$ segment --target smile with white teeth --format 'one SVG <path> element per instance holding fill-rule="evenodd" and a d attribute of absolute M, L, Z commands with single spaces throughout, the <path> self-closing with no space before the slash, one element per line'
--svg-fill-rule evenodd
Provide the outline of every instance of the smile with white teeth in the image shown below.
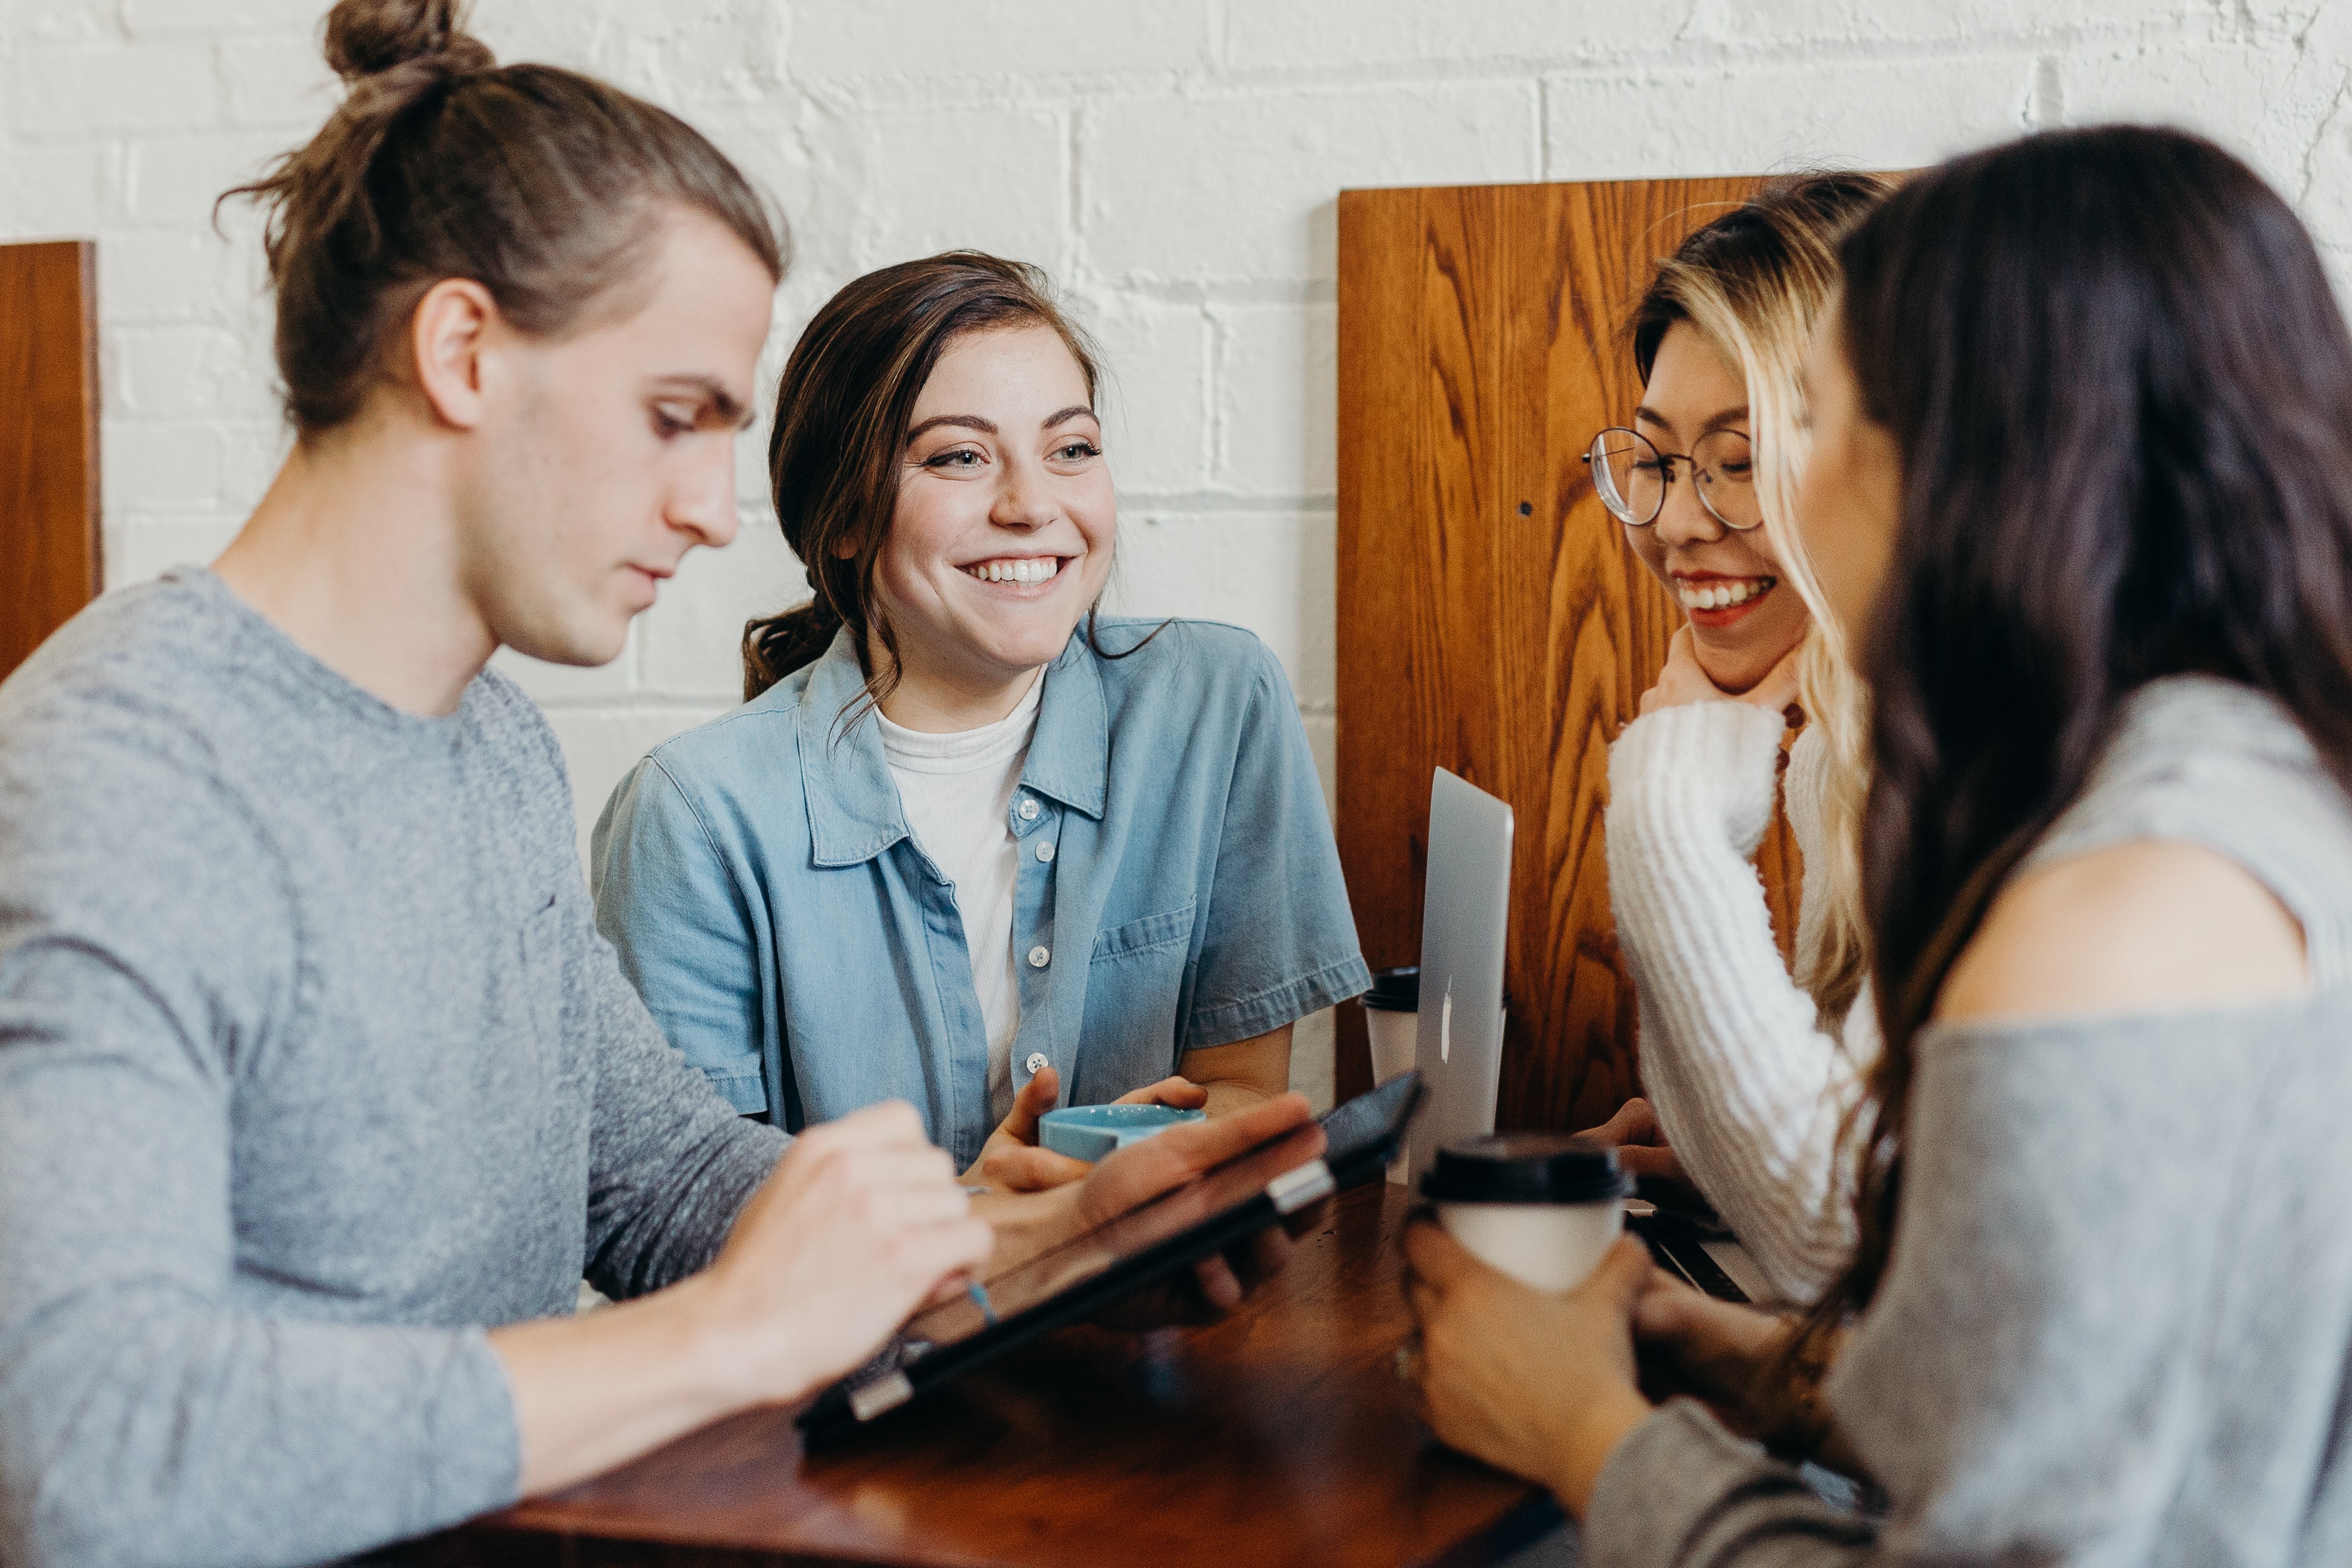
<path fill-rule="evenodd" d="M 1686 580 L 1677 581 L 1676 588 L 1678 601 L 1685 610 L 1705 610 L 1727 608 L 1744 603 L 1761 595 L 1775 586 L 1777 580 L 1769 575 L 1755 578 L 1717 580 L 1703 584 L 1695 584 Z"/>
<path fill-rule="evenodd" d="M 1059 557 L 1006 558 L 972 564 L 961 568 L 968 573 L 986 581 L 1030 584 L 1046 581 L 1056 576 L 1061 567 Z"/>

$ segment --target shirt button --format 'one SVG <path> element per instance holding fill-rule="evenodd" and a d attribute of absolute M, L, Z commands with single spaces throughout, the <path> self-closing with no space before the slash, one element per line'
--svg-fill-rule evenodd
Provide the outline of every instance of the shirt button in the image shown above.
<path fill-rule="evenodd" d="M 1034 821 L 1039 815 L 1040 808 L 1034 798 L 1024 798 L 1019 803 L 1018 813 L 1023 821 Z"/>
<path fill-rule="evenodd" d="M 1025 1059 L 1024 1067 L 1028 1073 L 1034 1075 L 1046 1068 L 1050 1064 L 1044 1052 L 1033 1052 Z"/>
<path fill-rule="evenodd" d="M 1035 858 L 1042 862 L 1049 862 L 1055 858 L 1055 846 L 1051 841 L 1040 841 L 1035 849 Z"/>
<path fill-rule="evenodd" d="M 1027 960 L 1031 967 L 1041 969 L 1048 965 L 1050 958 L 1050 951 L 1045 946 L 1034 946 L 1027 955 Z"/>

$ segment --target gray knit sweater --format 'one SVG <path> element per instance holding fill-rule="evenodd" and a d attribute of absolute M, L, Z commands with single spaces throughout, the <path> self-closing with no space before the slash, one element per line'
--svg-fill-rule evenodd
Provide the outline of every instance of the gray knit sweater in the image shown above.
<path fill-rule="evenodd" d="M 666 1044 L 593 926 L 561 756 L 541 715 L 509 681 L 486 673 L 444 720 L 396 713 L 308 657 L 205 571 L 103 598 L 0 686 L 0 1563 L 299 1564 L 436 1528 L 515 1497 L 520 1453 L 509 1387 L 481 1327 L 569 1311 L 583 1272 L 614 1296 L 656 1288 L 705 1264 L 782 1139 L 736 1116 Z"/>
<path fill-rule="evenodd" d="M 2352 1554 L 2352 811 L 2297 728 L 2263 697 L 2215 681 L 2182 678 L 2140 693 L 2086 793 L 2036 849 L 2037 861 L 2141 837 L 2189 840 L 2227 852 L 2264 882 L 2303 923 L 2318 993 L 2294 1004 L 2131 1019 L 1931 1029 L 1919 1040 L 1898 1242 L 1888 1275 L 1825 1387 L 1840 1426 L 1892 1500 L 1883 1521 L 1840 1512 L 1689 1402 L 1672 1403 L 1622 1443 L 1601 1473 L 1584 1529 L 1590 1564 L 2069 1563 L 2346 1563 Z"/>

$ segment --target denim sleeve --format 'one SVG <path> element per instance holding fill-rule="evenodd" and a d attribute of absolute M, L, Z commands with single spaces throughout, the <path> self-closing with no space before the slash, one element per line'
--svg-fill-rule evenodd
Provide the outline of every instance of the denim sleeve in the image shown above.
<path fill-rule="evenodd" d="M 699 1069 L 735 1110 L 747 1115 L 771 1108 L 762 1081 L 759 942 L 751 909 L 699 810 L 656 756 L 640 761 L 614 789 L 593 833 L 590 868 L 598 928 L 615 949 L 625 972 L 668 1040 Z"/>
<path fill-rule="evenodd" d="M 1253 1038 L 1366 990 L 1371 980 L 1360 950 L 1319 781 L 1290 687 L 1278 662 L 1260 646 L 1256 677 L 1244 713 L 1212 881 L 1203 901 L 1206 916 L 1189 1011 L 1180 1035 L 1181 1049 L 1207 1048 Z"/>

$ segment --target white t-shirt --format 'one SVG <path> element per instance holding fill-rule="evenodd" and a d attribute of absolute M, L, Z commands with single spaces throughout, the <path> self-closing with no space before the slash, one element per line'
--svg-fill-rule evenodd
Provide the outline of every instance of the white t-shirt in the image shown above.
<path fill-rule="evenodd" d="M 1013 948 L 1013 928 L 1019 847 L 1009 824 L 1011 805 L 1034 734 L 1044 683 L 1038 677 L 1013 712 L 998 723 L 962 732 L 938 734 L 908 730 L 876 713 L 888 768 L 898 789 L 905 815 L 919 845 L 953 883 L 988 1045 L 988 1090 L 992 1119 L 1000 1123 L 1011 1111 L 1013 1095 L 1010 1059 L 1021 1016 Z"/>

